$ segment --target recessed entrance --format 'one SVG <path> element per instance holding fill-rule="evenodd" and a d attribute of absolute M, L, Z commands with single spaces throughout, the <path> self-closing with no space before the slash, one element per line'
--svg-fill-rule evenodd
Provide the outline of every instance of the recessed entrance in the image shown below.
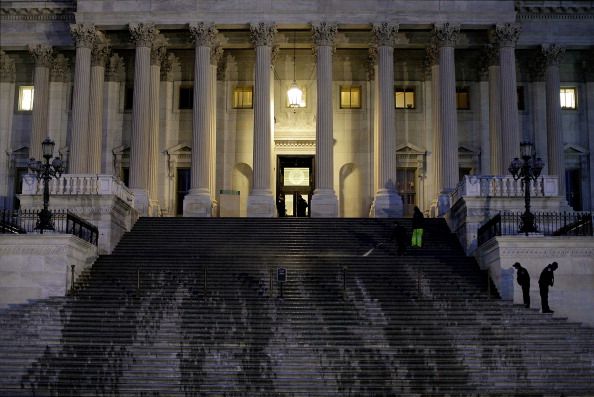
<path fill-rule="evenodd" d="M 314 177 L 314 156 L 310 155 L 286 156 L 277 156 L 277 177 L 276 200 L 279 216 L 296 217 L 308 217 L 310 213 L 309 205 L 313 192 L 315 184 Z"/>

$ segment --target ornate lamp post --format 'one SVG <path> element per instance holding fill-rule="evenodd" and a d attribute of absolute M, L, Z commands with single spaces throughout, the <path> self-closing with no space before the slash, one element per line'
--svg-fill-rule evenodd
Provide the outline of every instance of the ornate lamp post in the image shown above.
<path fill-rule="evenodd" d="M 521 216 L 521 221 L 519 227 L 519 232 L 527 234 L 537 232 L 537 228 L 535 224 L 535 217 L 530 211 L 530 185 L 531 181 L 536 180 L 540 175 L 545 162 L 540 158 L 534 158 L 533 145 L 529 142 L 521 142 L 520 149 L 522 160 L 515 158 L 512 161 L 508 170 L 515 180 L 521 179 L 524 188 L 525 206 L 525 212 Z"/>
<path fill-rule="evenodd" d="M 43 180 L 44 185 L 43 190 L 43 208 L 39 213 L 39 219 L 36 225 L 35 229 L 39 229 L 41 234 L 43 234 L 43 230 L 55 230 L 52 221 L 52 213 L 48 210 L 49 202 L 49 181 L 53 178 L 59 178 L 64 171 L 63 161 L 57 157 L 50 163 L 50 158 L 52 157 L 55 145 L 55 142 L 48 137 L 42 143 L 42 151 L 45 161 L 45 165 L 42 161 L 31 158 L 28 164 L 29 169 L 36 175 L 38 181 Z"/>

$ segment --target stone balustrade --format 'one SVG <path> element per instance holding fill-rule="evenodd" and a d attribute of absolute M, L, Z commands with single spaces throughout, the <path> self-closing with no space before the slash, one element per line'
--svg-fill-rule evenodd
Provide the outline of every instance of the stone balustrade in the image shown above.
<path fill-rule="evenodd" d="M 465 175 L 451 195 L 451 204 L 463 197 L 524 197 L 524 191 L 521 180 L 516 180 L 510 175 L 500 176 Z M 558 177 L 546 175 L 540 177 L 535 181 L 531 181 L 530 190 L 532 197 L 547 197 L 558 196 Z"/>

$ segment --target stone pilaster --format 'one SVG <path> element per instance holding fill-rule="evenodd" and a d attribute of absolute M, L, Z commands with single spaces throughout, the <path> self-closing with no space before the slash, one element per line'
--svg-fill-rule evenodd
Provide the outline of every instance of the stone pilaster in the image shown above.
<path fill-rule="evenodd" d="M 0 50 L 0 208 L 8 209 L 12 207 L 12 198 L 8 198 L 9 192 L 10 162 L 12 122 L 15 91 L 16 70 L 14 61 L 5 52 Z"/>
<path fill-rule="evenodd" d="M 132 40 L 135 45 L 135 63 L 131 142 L 130 159 L 130 187 L 135 195 L 135 207 L 141 215 L 147 215 L 149 208 L 148 185 L 148 158 L 150 130 L 150 121 L 148 116 L 150 111 L 150 61 L 152 44 L 154 39 L 159 33 L 154 24 L 148 23 L 130 24 L 129 28 Z"/>
<path fill-rule="evenodd" d="M 500 80 L 499 48 L 490 44 L 485 49 L 486 69 L 487 67 L 489 90 L 489 141 L 490 163 L 490 168 L 489 172 L 483 172 L 483 174 L 496 175 L 503 175 L 507 174 L 507 167 L 503 167 L 502 157 L 501 115 Z"/>
<path fill-rule="evenodd" d="M 275 202 L 271 188 L 271 107 L 270 82 L 272 46 L 274 37 L 277 31 L 274 24 L 259 23 L 250 25 L 250 37 L 256 52 L 255 84 L 254 93 L 254 132 L 253 155 L 253 187 L 248 198 L 247 212 L 249 217 L 272 217 L 276 216 Z"/>
<path fill-rule="evenodd" d="M 559 183 L 559 192 L 561 196 L 565 196 L 565 166 L 564 147 L 561 120 L 560 89 L 560 81 L 559 66 L 565 51 L 565 49 L 555 44 L 541 46 L 541 50 L 546 62 L 546 69 L 545 73 L 546 83 L 546 109 L 547 137 L 548 169 L 549 175 L 557 175 Z"/>
<path fill-rule="evenodd" d="M 91 51 L 91 73 L 90 88 L 89 111 L 89 123 L 87 168 L 87 172 L 93 174 L 98 174 L 102 173 L 101 165 L 102 155 L 103 113 L 104 80 L 106 63 L 109 58 L 110 50 L 109 44 L 103 34 L 98 31 L 97 38 Z"/>
<path fill-rule="evenodd" d="M 459 175 L 458 164 L 458 143 L 457 124 L 456 91 L 454 48 L 460 29 L 459 25 L 446 24 L 436 25 L 434 31 L 434 38 L 439 50 L 439 80 L 440 102 L 439 113 L 442 143 L 441 188 L 438 204 L 440 216 L 450 208 L 449 195 L 455 188 L 458 182 Z"/>
<path fill-rule="evenodd" d="M 373 35 L 377 50 L 377 74 L 378 86 L 377 102 L 378 115 L 377 136 L 375 140 L 377 144 L 376 162 L 377 176 L 377 189 L 375 193 L 373 208 L 375 217 L 401 217 L 403 213 L 403 202 L 396 190 L 396 137 L 394 91 L 394 52 L 395 40 L 399 25 L 385 23 L 373 25 Z"/>
<path fill-rule="evenodd" d="M 519 37 L 520 31 L 520 24 L 509 24 L 497 25 L 495 31 L 499 46 L 500 58 L 500 70 L 501 90 L 500 94 L 501 102 L 501 125 L 502 147 L 501 165 L 505 171 L 513 159 L 520 156 L 519 150 L 520 139 L 517 100 L 516 64 L 515 55 L 515 45 Z"/>
<path fill-rule="evenodd" d="M 195 42 L 194 85 L 193 129 L 192 150 L 192 161 L 191 188 L 184 199 L 183 210 L 184 216 L 193 216 L 210 217 L 212 213 L 212 206 L 210 186 L 210 174 L 212 163 L 211 130 L 213 105 L 211 103 L 212 99 L 211 92 L 212 88 L 211 61 L 211 49 L 215 46 L 217 31 L 213 25 L 202 22 L 195 25 L 190 25 L 190 30 Z"/>
<path fill-rule="evenodd" d="M 50 90 L 48 120 L 48 135 L 56 143 L 56 149 L 61 150 L 67 146 L 67 140 L 68 122 L 71 104 L 70 95 L 71 77 L 70 60 L 60 53 L 54 57 L 50 72 Z M 64 162 L 67 159 L 63 158 Z"/>
<path fill-rule="evenodd" d="M 34 101 L 32 115 L 32 129 L 29 156 L 42 161 L 42 152 L 41 143 L 47 137 L 48 127 L 49 99 L 49 86 L 50 68 L 52 63 L 53 53 L 52 47 L 44 45 L 29 46 L 29 51 L 35 60 L 34 81 Z"/>
<path fill-rule="evenodd" d="M 210 180 L 210 186 L 211 200 L 215 203 L 217 197 L 216 190 L 216 183 L 217 143 L 217 76 L 220 62 L 223 56 L 223 47 L 217 46 L 211 50 L 211 56 L 210 77 L 211 87 L 210 92 L 211 100 L 208 102 L 210 107 L 209 112 L 211 121 L 210 126 L 211 151 Z"/>
<path fill-rule="evenodd" d="M 441 120 L 439 116 L 440 109 L 439 68 L 439 49 L 435 43 L 426 48 L 426 54 L 427 64 L 431 78 L 431 124 L 433 132 L 433 171 L 434 179 L 432 197 L 436 197 L 432 202 L 432 208 L 438 208 L 438 196 L 442 189 L 442 160 L 443 154 L 442 141 Z"/>
<path fill-rule="evenodd" d="M 104 129 L 105 133 L 104 137 L 105 141 L 103 145 L 104 148 L 102 160 L 102 171 L 106 174 L 120 177 L 119 171 L 114 166 L 114 156 L 112 149 L 122 145 L 121 127 L 123 120 L 123 114 L 120 110 L 120 96 L 121 86 L 125 80 L 125 66 L 123 58 L 115 52 L 108 60 L 106 64 L 105 76 L 104 107 L 104 118 L 105 122 Z"/>

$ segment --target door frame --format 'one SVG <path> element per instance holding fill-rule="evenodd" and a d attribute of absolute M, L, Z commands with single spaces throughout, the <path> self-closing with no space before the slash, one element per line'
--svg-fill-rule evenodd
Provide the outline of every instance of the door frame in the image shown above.
<path fill-rule="evenodd" d="M 281 195 L 285 198 L 288 195 L 292 194 L 294 198 L 299 194 L 305 197 L 307 202 L 310 203 L 315 187 L 315 156 L 307 154 L 292 155 L 288 154 L 280 154 L 276 156 L 276 182 L 275 203 Z M 284 169 L 287 167 L 296 167 L 309 168 L 309 186 L 284 187 Z M 293 208 L 293 214 L 296 214 L 296 208 Z M 309 217 L 310 212 L 308 208 L 307 215 Z M 292 200 L 295 206 L 296 199 Z"/>

